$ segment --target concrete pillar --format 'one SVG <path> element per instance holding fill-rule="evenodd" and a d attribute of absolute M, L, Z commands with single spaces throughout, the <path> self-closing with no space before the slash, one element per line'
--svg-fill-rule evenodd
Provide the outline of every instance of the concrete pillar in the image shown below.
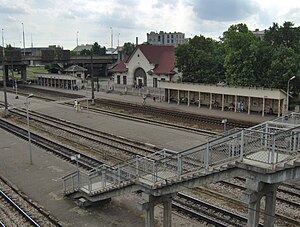
<path fill-rule="evenodd" d="M 248 114 L 250 114 L 251 108 L 251 97 L 249 95 L 248 100 Z"/>
<path fill-rule="evenodd" d="M 25 66 L 21 66 L 21 77 L 22 81 L 26 81 L 27 79 L 27 75 L 26 64 Z"/>
<path fill-rule="evenodd" d="M 225 96 L 226 95 L 222 94 L 222 97 L 221 104 L 222 102 L 221 106 L 221 110 L 224 111 L 224 108 Z"/>
<path fill-rule="evenodd" d="M 199 101 L 198 106 L 200 109 L 201 105 L 201 92 L 199 92 Z"/>
<path fill-rule="evenodd" d="M 177 99 L 178 97 L 177 104 L 178 106 L 180 103 L 180 91 L 178 89 L 178 95 Z"/>
<path fill-rule="evenodd" d="M 209 100 L 209 109 L 212 109 L 212 93 L 210 93 Z"/>
<path fill-rule="evenodd" d="M 264 222 L 264 226 L 274 226 L 275 218 L 275 211 L 276 199 L 277 187 L 278 189 L 279 184 L 268 184 L 270 185 L 266 185 L 265 206 Z"/>
<path fill-rule="evenodd" d="M 168 93 L 168 103 L 170 103 L 170 89 L 167 89 Z"/>
<path fill-rule="evenodd" d="M 262 117 L 264 117 L 265 109 L 265 98 L 263 98 L 262 111 Z"/>
<path fill-rule="evenodd" d="M 188 89 L 188 102 L 187 106 L 190 106 L 190 91 Z"/>
<path fill-rule="evenodd" d="M 279 98 L 278 101 L 278 115 L 276 116 L 280 117 L 281 111 L 280 106 L 280 102 L 281 102 Z"/>
<path fill-rule="evenodd" d="M 244 193 L 245 199 L 248 204 L 248 218 L 247 227 L 257 227 L 259 224 L 260 208 L 261 198 L 265 195 L 265 210 L 261 212 L 264 214 L 264 226 L 274 226 L 275 218 L 276 195 L 277 190 L 279 183 L 270 184 L 263 182 L 258 182 L 253 180 L 247 179 L 246 182 L 247 189 Z"/>
<path fill-rule="evenodd" d="M 237 112 L 237 95 L 235 95 L 235 99 L 234 112 Z"/>
<path fill-rule="evenodd" d="M 149 202 L 147 208 L 148 209 L 144 209 L 145 219 L 145 227 L 154 227 L 154 204 L 153 202 Z"/>
<path fill-rule="evenodd" d="M 171 227 L 172 225 L 172 221 L 171 223 L 172 217 L 172 194 L 162 196 L 154 197 L 153 195 L 149 195 L 145 193 L 142 193 L 142 200 L 138 202 L 138 209 L 144 211 L 145 217 L 145 227 L 154 227 L 154 209 L 157 204 L 161 204 L 162 203 L 164 208 L 163 213 L 163 227 Z"/>
<path fill-rule="evenodd" d="M 171 227 L 172 221 L 172 197 L 171 197 L 166 200 L 168 201 L 163 202 L 164 209 L 163 214 L 164 214 L 163 227 Z"/>

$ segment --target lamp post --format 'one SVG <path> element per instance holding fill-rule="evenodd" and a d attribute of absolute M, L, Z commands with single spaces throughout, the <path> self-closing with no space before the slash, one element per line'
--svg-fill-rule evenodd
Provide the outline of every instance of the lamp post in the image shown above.
<path fill-rule="evenodd" d="M 29 122 L 29 118 L 28 103 L 29 105 L 28 100 L 29 98 L 33 97 L 33 94 L 29 94 L 26 98 L 26 110 L 27 122 L 28 138 L 29 152 L 30 158 L 30 162 L 31 166 L 33 162 L 32 161 L 32 154 L 31 141 L 30 126 Z"/>
<path fill-rule="evenodd" d="M 5 66 L 5 56 L 4 41 L 4 37 L 3 33 L 4 29 L 2 29 L 2 63 L 3 79 L 3 86 L 4 96 L 5 108 L 5 112 L 4 110 L 5 115 L 7 114 L 8 106 L 7 96 L 6 85 L 6 81 L 7 77 L 6 79 Z"/>
<path fill-rule="evenodd" d="M 286 105 L 287 103 L 286 112 L 290 111 L 289 110 L 289 95 L 290 97 L 289 91 L 289 87 L 290 81 L 294 79 L 296 77 L 295 76 L 291 77 L 288 81 L 287 90 L 287 100 Z"/>

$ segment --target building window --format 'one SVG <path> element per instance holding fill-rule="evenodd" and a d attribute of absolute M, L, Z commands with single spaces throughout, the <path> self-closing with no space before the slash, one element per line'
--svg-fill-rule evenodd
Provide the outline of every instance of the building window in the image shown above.
<path fill-rule="evenodd" d="M 158 36 L 158 42 L 160 42 L 161 38 L 162 37 Z"/>
<path fill-rule="evenodd" d="M 117 75 L 117 84 L 120 84 L 120 75 Z"/>
<path fill-rule="evenodd" d="M 157 78 L 153 78 L 153 87 L 155 87 L 156 89 L 157 85 Z"/>
<path fill-rule="evenodd" d="M 127 77 L 125 76 L 123 76 L 123 84 L 126 85 L 127 83 Z"/>
<path fill-rule="evenodd" d="M 167 43 L 169 43 L 169 39 L 168 38 Z"/>

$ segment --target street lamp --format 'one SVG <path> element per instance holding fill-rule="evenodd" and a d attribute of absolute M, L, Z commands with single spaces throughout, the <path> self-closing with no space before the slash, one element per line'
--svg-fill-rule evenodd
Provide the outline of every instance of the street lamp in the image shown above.
<path fill-rule="evenodd" d="M 287 90 L 287 100 L 286 105 L 287 103 L 286 112 L 290 111 L 289 110 L 289 95 L 290 97 L 289 90 L 289 85 L 290 81 L 294 79 L 296 77 L 295 76 L 291 77 L 288 81 Z"/>
<path fill-rule="evenodd" d="M 30 127 L 29 122 L 29 118 L 28 103 L 29 105 L 28 100 L 29 98 L 33 97 L 33 94 L 29 94 L 26 98 L 26 111 L 27 121 L 28 137 L 29 151 L 30 159 L 30 163 L 32 166 L 32 153 L 31 142 Z"/>

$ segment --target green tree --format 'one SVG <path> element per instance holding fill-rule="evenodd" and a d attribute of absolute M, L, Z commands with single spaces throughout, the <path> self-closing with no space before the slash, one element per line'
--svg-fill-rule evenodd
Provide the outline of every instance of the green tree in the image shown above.
<path fill-rule="evenodd" d="M 210 38 L 206 38 L 200 35 L 193 38 L 189 40 L 189 43 L 180 45 L 175 49 L 176 59 L 176 66 L 183 75 L 183 81 L 188 82 L 205 83 L 214 84 L 224 79 L 224 71 L 223 66 L 224 56 L 221 47 L 220 43 Z"/>
<path fill-rule="evenodd" d="M 124 43 L 123 48 L 123 53 L 128 56 L 131 55 L 135 48 L 135 45 L 133 43 L 127 42 L 128 43 Z"/>
<path fill-rule="evenodd" d="M 294 27 L 294 24 L 291 22 L 284 22 L 282 26 L 280 26 L 276 23 L 273 23 L 273 25 L 266 32 L 264 39 L 268 44 L 274 46 L 274 47 L 278 47 L 281 45 L 285 45 L 283 46 L 289 47 L 295 50 L 295 51 L 299 51 L 300 49 L 300 27 Z"/>
<path fill-rule="evenodd" d="M 225 51 L 225 60 L 224 67 L 225 69 L 226 83 L 230 85 L 251 86 L 259 86 L 259 81 L 258 79 L 259 75 L 256 75 L 257 71 L 256 69 L 257 61 L 258 48 L 260 40 L 251 32 L 245 24 L 239 24 L 233 25 L 227 31 L 223 33 L 223 39 Z"/>

